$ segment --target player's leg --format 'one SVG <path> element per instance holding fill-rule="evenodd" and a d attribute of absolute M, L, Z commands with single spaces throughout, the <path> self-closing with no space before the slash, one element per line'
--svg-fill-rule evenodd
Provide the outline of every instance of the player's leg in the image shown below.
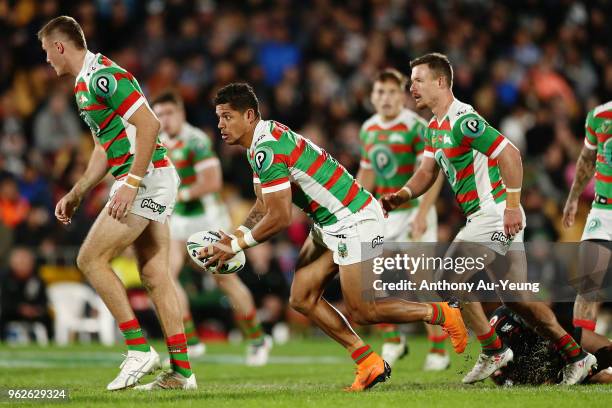
<path fill-rule="evenodd" d="M 265 335 L 258 317 L 253 297 L 250 291 L 237 274 L 229 274 L 225 275 L 217 274 L 213 277 L 220 289 L 227 295 L 234 310 L 235 321 L 242 331 L 249 342 L 247 349 L 246 362 L 247 366 L 262 366 L 266 364 L 272 347 L 272 339 Z"/>
<path fill-rule="evenodd" d="M 110 261 L 136 239 L 148 225 L 150 221 L 137 215 L 131 214 L 119 221 L 109 216 L 106 211 L 102 211 L 96 220 L 79 251 L 77 259 L 77 265 L 100 296 L 118 323 L 123 334 L 128 348 L 127 358 L 121 366 L 121 370 L 118 376 L 107 386 L 107 390 L 115 390 L 125 388 L 133 385 L 143 376 L 159 367 L 159 356 L 149 345 L 143 335 L 142 331 L 130 305 L 124 285 L 110 267 Z"/>
<path fill-rule="evenodd" d="M 344 316 L 322 297 L 323 290 L 327 283 L 333 278 L 337 271 L 332 252 L 320 242 L 314 240 L 312 234 L 305 243 L 301 250 L 293 282 L 291 287 L 290 304 L 294 309 L 306 316 L 329 336 L 343 346 L 349 353 L 357 365 L 358 369 L 357 378 L 347 391 L 360 391 L 370 388 L 379 382 L 384 381 L 390 374 L 390 369 L 384 362 L 353 330 Z"/>
<path fill-rule="evenodd" d="M 169 273 L 169 253 L 170 239 L 168 223 L 155 221 L 150 223 L 136 240 L 134 246 L 140 269 L 141 280 L 149 293 L 156 310 L 160 324 L 164 333 L 170 356 L 172 370 L 161 374 L 154 382 L 139 387 L 139 389 L 174 388 L 185 389 L 197 388 L 195 377 L 192 372 L 187 351 L 187 343 L 182 321 L 181 310 L 179 305 L 176 286 Z"/>
<path fill-rule="evenodd" d="M 180 283 L 179 278 L 180 273 L 184 266 L 186 257 L 185 241 L 181 239 L 171 239 L 170 243 L 169 258 L 169 265 L 170 275 L 174 282 L 177 292 L 177 296 L 184 326 L 185 334 L 187 339 L 188 351 L 191 358 L 199 357 L 205 353 L 205 347 L 198 337 L 191 313 L 188 297 L 187 293 Z"/>

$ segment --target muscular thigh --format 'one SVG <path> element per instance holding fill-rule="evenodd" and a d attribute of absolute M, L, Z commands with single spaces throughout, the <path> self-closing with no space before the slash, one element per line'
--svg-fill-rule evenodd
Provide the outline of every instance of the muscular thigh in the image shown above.
<path fill-rule="evenodd" d="M 134 247 L 138 261 L 141 266 L 146 264 L 152 261 L 159 262 L 161 266 L 167 269 L 170 240 L 168 222 L 163 223 L 157 222 L 150 222 L 134 243 Z"/>
<path fill-rule="evenodd" d="M 124 218 L 120 220 L 112 218 L 105 209 L 99 215 L 89 232 L 81 248 L 80 253 L 88 258 L 94 257 L 98 259 L 109 261 L 120 253 L 137 239 L 140 234 L 144 231 L 150 221 L 142 217 L 130 213 Z"/>
<path fill-rule="evenodd" d="M 291 288 L 291 296 L 300 298 L 311 295 L 320 296 L 327 282 L 332 279 L 337 271 L 337 266 L 334 264 L 332 251 L 315 242 L 310 236 L 301 248 L 295 274 Z"/>

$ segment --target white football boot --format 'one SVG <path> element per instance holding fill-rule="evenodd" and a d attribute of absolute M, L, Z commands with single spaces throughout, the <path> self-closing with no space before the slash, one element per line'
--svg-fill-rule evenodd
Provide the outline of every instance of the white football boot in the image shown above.
<path fill-rule="evenodd" d="M 161 367 L 160 362 L 160 358 L 157 352 L 151 347 L 149 352 L 145 352 L 129 350 L 124 360 L 120 366 L 120 371 L 117 377 L 112 382 L 107 385 L 107 390 L 111 391 L 118 390 L 130 387 L 134 385 L 144 376 L 153 372 Z"/>
<path fill-rule="evenodd" d="M 563 379 L 560 383 L 560 385 L 572 385 L 581 383 L 590 373 L 593 368 L 597 366 L 597 360 L 595 356 L 585 351 L 586 355 L 583 359 L 573 363 L 569 363 L 562 368 Z"/>
<path fill-rule="evenodd" d="M 259 366 L 263 366 L 267 364 L 269 357 L 270 352 L 273 346 L 273 339 L 268 335 L 264 335 L 264 341 L 260 345 L 248 344 L 247 349 L 245 364 L 252 367 Z"/>
<path fill-rule="evenodd" d="M 383 342 L 381 355 L 382 359 L 386 361 L 391 367 L 400 359 L 408 354 L 408 347 L 405 334 L 400 334 L 400 343 Z"/>
<path fill-rule="evenodd" d="M 176 372 L 171 370 L 167 370 L 158 375 L 154 381 L 150 383 L 141 385 L 135 387 L 136 390 L 145 391 L 168 389 L 179 389 L 190 390 L 197 389 L 197 384 L 195 376 L 193 373 L 187 378 Z"/>
<path fill-rule="evenodd" d="M 428 353 L 425 360 L 423 368 L 424 371 L 442 371 L 448 369 L 450 366 L 450 357 L 448 353 Z"/>
<path fill-rule="evenodd" d="M 469 384 L 484 380 L 493 374 L 497 370 L 507 365 L 513 358 L 513 353 L 510 348 L 506 348 L 503 352 L 491 355 L 487 355 L 483 353 L 480 354 L 476 363 L 472 370 L 461 380 L 465 384 Z"/>

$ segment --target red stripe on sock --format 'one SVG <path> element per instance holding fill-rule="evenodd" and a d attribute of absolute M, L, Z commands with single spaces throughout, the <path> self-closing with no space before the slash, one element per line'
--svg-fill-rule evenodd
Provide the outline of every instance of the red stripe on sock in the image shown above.
<path fill-rule="evenodd" d="M 443 334 L 445 335 L 433 336 L 428 336 L 428 339 L 432 342 L 441 342 L 447 339 L 448 338 L 448 334 Z"/>
<path fill-rule="evenodd" d="M 180 333 L 172 336 L 169 336 L 166 340 L 166 344 L 169 346 L 174 346 L 179 345 L 182 343 L 186 343 L 186 337 L 184 333 Z"/>
<path fill-rule="evenodd" d="M 351 352 L 351 356 L 353 360 L 357 358 L 365 352 L 369 350 L 371 346 L 367 345 L 366 345 L 359 348 L 352 353 Z"/>
<path fill-rule="evenodd" d="M 131 339 L 125 339 L 126 345 L 137 345 L 146 344 L 147 342 L 145 338 L 143 337 L 139 337 L 141 338 Z"/>
<path fill-rule="evenodd" d="M 571 342 L 572 340 L 571 336 L 569 334 L 565 334 L 565 335 L 558 339 L 554 344 L 557 349 L 557 350 L 561 350 L 564 346 Z"/>
<path fill-rule="evenodd" d="M 582 319 L 574 319 L 573 322 L 574 327 L 580 327 L 587 330 L 594 331 L 595 331 L 596 326 L 596 322 L 592 320 Z"/>
<path fill-rule="evenodd" d="M 171 359 L 171 364 L 186 369 L 191 369 L 189 361 L 185 361 L 173 359 Z"/>
<path fill-rule="evenodd" d="M 137 319 L 132 319 L 134 320 L 127 321 L 119 324 L 119 327 L 121 331 L 124 331 L 134 329 L 139 329 L 140 327 L 138 322 Z"/>

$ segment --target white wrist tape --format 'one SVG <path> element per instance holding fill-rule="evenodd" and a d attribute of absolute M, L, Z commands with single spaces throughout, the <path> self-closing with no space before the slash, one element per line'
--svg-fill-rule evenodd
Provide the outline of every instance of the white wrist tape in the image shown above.
<path fill-rule="evenodd" d="M 410 200 L 413 196 L 413 194 L 411 190 L 408 186 L 403 186 L 402 189 L 403 190 L 407 192 L 409 196 L 409 198 Z"/>
<path fill-rule="evenodd" d="M 238 241 L 239 240 L 235 238 L 231 240 L 231 247 L 234 253 L 238 253 L 242 251 L 243 250 L 240 246 Z"/>
<path fill-rule="evenodd" d="M 243 232 L 243 234 L 246 234 L 251 231 L 249 228 L 243 225 L 241 225 L 236 229 Z"/>
<path fill-rule="evenodd" d="M 128 187 L 133 189 L 137 189 L 140 187 L 134 186 L 126 182 L 123 183 L 123 184 Z"/>
<path fill-rule="evenodd" d="M 128 173 L 127 177 L 130 177 L 135 179 L 136 180 L 140 181 L 144 178 L 143 177 L 137 176 L 131 173 Z"/>
<path fill-rule="evenodd" d="M 258 243 L 253 237 L 252 232 L 250 229 L 243 237 L 248 247 L 252 247 L 257 245 Z"/>
<path fill-rule="evenodd" d="M 506 188 L 506 192 L 510 193 L 514 193 L 521 192 L 521 188 Z"/>

